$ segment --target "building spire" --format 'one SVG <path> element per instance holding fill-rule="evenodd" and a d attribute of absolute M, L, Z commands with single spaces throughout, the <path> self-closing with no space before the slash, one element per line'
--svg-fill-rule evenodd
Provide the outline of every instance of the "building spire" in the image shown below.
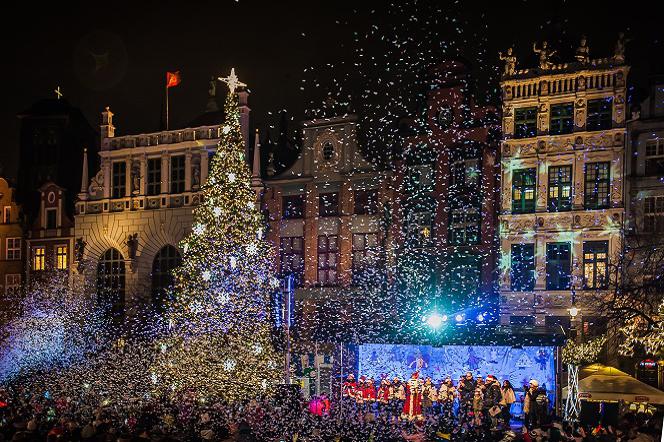
<path fill-rule="evenodd" d="M 257 196 L 257 201 L 260 202 L 260 198 L 263 187 L 263 183 L 261 178 L 260 163 L 260 149 L 259 132 L 256 128 L 255 137 L 255 141 L 253 154 L 252 175 L 251 183 L 252 187 L 255 191 Z"/>
<path fill-rule="evenodd" d="M 87 195 L 87 191 L 89 179 L 88 174 L 88 163 L 87 148 L 84 148 L 83 155 L 83 161 L 81 179 L 81 186 L 80 190 L 79 199 L 86 199 Z"/>

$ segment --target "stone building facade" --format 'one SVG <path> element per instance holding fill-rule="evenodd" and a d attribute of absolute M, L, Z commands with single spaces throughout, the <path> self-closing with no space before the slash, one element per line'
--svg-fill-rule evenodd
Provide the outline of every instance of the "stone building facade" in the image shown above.
<path fill-rule="evenodd" d="M 495 107 L 477 105 L 473 100 L 470 68 L 462 61 L 452 60 L 441 63 L 430 71 L 430 87 L 427 93 L 425 116 L 419 127 L 411 127 L 404 140 L 403 151 L 395 166 L 394 185 L 398 193 L 394 201 L 394 212 L 392 228 L 398 269 L 410 273 L 419 281 L 428 281 L 422 297 L 436 302 L 435 308 L 453 319 L 459 314 L 472 321 L 487 314 L 474 309 L 490 309 L 489 304 L 496 304 L 495 269 L 497 250 L 496 226 L 497 222 L 497 147 L 499 139 L 499 121 Z M 424 260 L 420 273 L 413 267 L 413 262 Z"/>
<path fill-rule="evenodd" d="M 100 169 L 91 180 L 84 174 L 76 205 L 75 228 L 76 253 L 74 258 L 77 272 L 85 277 L 90 284 L 94 284 L 115 316 L 122 317 L 136 309 L 151 305 L 158 310 L 163 307 L 163 289 L 171 283 L 171 270 L 181 262 L 180 242 L 190 231 L 193 220 L 193 210 L 201 199 L 201 187 L 207 179 L 210 160 L 216 150 L 223 128 L 223 116 L 215 109 L 215 118 L 204 117 L 205 122 L 215 121 L 219 123 L 181 129 L 135 135 L 115 136 L 114 116 L 108 107 L 102 113 L 101 132 Z M 246 91 L 239 91 L 242 128 L 248 127 L 249 110 Z"/>
<path fill-rule="evenodd" d="M 20 209 L 15 200 L 14 190 L 4 178 L 0 177 L 0 217 L 0 324 L 2 321 L 5 313 L 17 299 L 17 295 L 24 277 L 23 260 L 25 253 L 25 247 L 23 239 L 23 230 L 20 213 Z"/>
<path fill-rule="evenodd" d="M 571 318 L 578 310 L 584 326 L 597 322 L 592 307 L 592 298 L 608 288 L 607 263 L 620 251 L 625 209 L 626 80 L 629 70 L 617 45 L 616 56 L 606 59 L 590 60 L 581 53 L 578 62 L 555 65 L 550 62 L 547 53 L 540 53 L 540 68 L 517 70 L 508 63 L 501 83 L 503 102 L 502 126 L 504 137 L 501 148 L 500 267 L 501 320 L 505 324 L 562 326 L 569 329 Z"/>
<path fill-rule="evenodd" d="M 664 183 L 661 179 L 664 175 L 664 77 L 652 77 L 648 97 L 639 105 L 632 110 L 632 117 L 628 124 L 629 145 L 628 152 L 628 160 L 626 165 L 629 189 L 627 193 L 628 201 L 628 232 L 632 234 L 649 235 L 664 235 Z"/>

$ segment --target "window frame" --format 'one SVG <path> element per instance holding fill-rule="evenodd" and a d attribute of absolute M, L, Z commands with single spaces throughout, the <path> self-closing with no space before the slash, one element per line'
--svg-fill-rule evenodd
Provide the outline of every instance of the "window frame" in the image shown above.
<path fill-rule="evenodd" d="M 7 237 L 5 243 L 5 259 L 9 261 L 22 260 L 22 237 Z M 12 247 L 10 247 L 10 242 L 12 243 Z M 18 242 L 18 246 L 16 246 L 16 242 Z M 12 251 L 11 256 L 9 255 Z"/>
<path fill-rule="evenodd" d="M 655 139 L 647 140 L 645 145 L 644 176 L 661 176 L 664 172 L 664 138 L 657 138 Z M 654 152 L 649 152 L 650 148 L 654 146 Z M 662 164 L 660 166 L 656 163 Z"/>
<path fill-rule="evenodd" d="M 58 208 L 54 208 L 50 207 L 52 208 L 46 208 L 45 211 L 45 218 L 44 220 L 46 229 L 49 230 L 57 229 L 58 227 Z M 52 220 L 53 222 L 52 226 L 49 222 L 50 220 L 49 217 L 52 216 L 53 218 Z"/>
<path fill-rule="evenodd" d="M 63 244 L 54 246 L 54 262 L 56 270 L 67 270 L 69 265 L 68 254 L 68 246 Z"/>
<path fill-rule="evenodd" d="M 339 204 L 339 191 L 329 192 L 319 193 L 318 197 L 319 207 L 319 217 L 335 217 L 340 215 Z"/>
<path fill-rule="evenodd" d="M 584 289 L 606 289 L 609 285 L 608 275 L 609 257 L 609 241 L 583 241 L 583 279 Z M 589 283 L 588 270 L 592 271 L 592 283 Z M 602 264 L 604 269 L 601 278 L 598 272 Z M 601 253 L 605 254 L 603 258 L 596 256 Z"/>
<path fill-rule="evenodd" d="M 424 248 L 433 245 L 434 228 L 434 213 L 430 210 L 418 210 L 416 211 L 411 211 L 408 216 L 408 237 L 413 248 Z"/>
<path fill-rule="evenodd" d="M 351 254 L 352 284 L 355 285 L 366 282 L 366 276 L 371 276 L 378 268 L 380 257 L 380 238 L 378 232 L 369 232 L 365 233 L 352 233 Z M 362 237 L 361 246 L 358 246 L 358 240 Z M 368 245 L 371 243 L 368 238 L 372 238 L 373 245 Z"/>
<path fill-rule="evenodd" d="M 117 199 L 126 197 L 126 193 L 127 189 L 126 185 L 127 169 L 126 171 L 127 165 L 125 161 L 114 161 L 112 163 L 111 196 L 113 199 Z"/>
<path fill-rule="evenodd" d="M 170 172 L 170 194 L 180 194 L 185 192 L 186 176 L 186 162 L 185 155 L 172 155 L 169 162 Z"/>
<path fill-rule="evenodd" d="M 664 195 L 658 196 L 659 195 L 654 195 L 643 198 L 643 233 L 664 233 Z"/>
<path fill-rule="evenodd" d="M 525 168 L 521 169 L 514 169 L 512 172 L 512 214 L 530 213 L 534 213 L 536 209 L 537 193 L 537 168 Z M 524 184 L 524 177 L 530 177 L 532 174 L 533 182 L 532 184 Z M 527 192 L 532 192 L 533 197 L 530 199 L 526 198 Z M 516 200 L 515 195 L 516 191 L 520 192 L 520 197 Z"/>
<path fill-rule="evenodd" d="M 520 139 L 531 138 L 537 136 L 537 122 L 538 110 L 537 106 L 533 106 L 529 107 L 525 107 L 514 109 L 514 139 Z"/>
<path fill-rule="evenodd" d="M 354 190 L 353 212 L 357 215 L 374 215 L 378 213 L 378 189 L 375 189 Z"/>
<path fill-rule="evenodd" d="M 574 102 L 566 102 L 564 103 L 559 103 L 551 105 L 550 110 L 549 134 L 552 135 L 572 134 L 574 130 Z"/>
<path fill-rule="evenodd" d="M 162 172 L 162 157 L 154 157 L 152 158 L 147 158 L 146 165 L 146 196 L 156 196 L 161 194 Z M 152 168 L 150 167 L 156 163 L 156 168 Z"/>
<path fill-rule="evenodd" d="M 464 208 L 452 209 L 448 218 L 448 240 L 451 245 L 478 245 L 481 241 L 481 214 L 473 208 L 470 209 Z M 471 236 L 474 232 L 475 237 Z"/>
<path fill-rule="evenodd" d="M 510 291 L 518 292 L 527 291 L 533 291 L 536 283 L 536 256 L 535 243 L 513 243 L 510 247 Z M 525 256 L 528 260 L 522 258 Z M 524 276 L 517 276 L 517 274 Z M 523 252 L 528 252 L 527 254 Z"/>
<path fill-rule="evenodd" d="M 305 263 L 304 260 L 305 256 L 304 251 L 304 236 L 289 236 L 287 237 L 280 237 L 279 247 L 280 261 L 280 276 L 285 277 L 289 274 L 294 274 L 295 286 L 299 286 L 303 283 Z M 301 268 L 294 269 L 292 257 L 299 257 L 299 261 Z M 295 247 L 296 242 L 299 242 L 299 249 Z M 289 263 L 286 267 L 285 263 Z"/>
<path fill-rule="evenodd" d="M 593 162 L 585 163 L 584 168 L 584 208 L 588 210 L 605 209 L 610 208 L 611 186 L 611 161 L 603 161 L 601 162 Z M 601 186 L 606 187 L 606 193 L 600 198 L 599 187 Z M 606 172 L 606 178 L 599 178 L 601 170 L 605 168 Z M 589 175 L 589 170 L 593 171 L 592 175 Z M 589 176 L 594 176 L 594 179 L 589 179 Z"/>
<path fill-rule="evenodd" d="M 613 97 L 605 97 L 596 99 L 588 100 L 586 106 L 587 110 L 586 123 L 586 131 L 592 131 L 607 130 L 612 128 L 613 112 Z M 603 106 L 604 102 L 607 106 Z"/>
<path fill-rule="evenodd" d="M 567 242 L 550 242 L 546 244 L 546 257 L 545 261 L 546 275 L 546 290 L 569 290 L 571 287 L 571 278 L 572 250 L 571 243 Z M 566 248 L 567 259 L 561 258 L 562 252 Z M 566 269 L 566 273 L 561 271 Z M 556 257 L 552 258 L 555 253 Z"/>
<path fill-rule="evenodd" d="M 6 224 L 10 224 L 11 222 L 11 206 L 8 205 L 3 207 L 3 223 Z"/>
<path fill-rule="evenodd" d="M 318 235 L 317 244 L 317 280 L 319 285 L 330 287 L 338 286 L 339 282 L 338 278 L 339 274 L 338 270 L 339 262 L 339 235 Z M 330 264 L 330 258 L 334 256 L 334 264 Z"/>
<path fill-rule="evenodd" d="M 550 166 L 548 170 L 548 182 L 547 205 L 548 212 L 566 212 L 572 210 L 573 200 L 573 169 L 572 165 L 559 165 L 555 166 Z M 568 181 L 562 181 L 565 176 L 562 172 L 566 170 L 570 171 L 567 175 Z M 568 197 L 564 197 L 565 187 L 567 187 Z M 554 191 L 559 195 L 553 195 Z"/>
<path fill-rule="evenodd" d="M 304 218 L 305 212 L 305 195 L 301 193 L 297 194 L 291 195 L 282 195 L 282 219 L 300 219 Z M 290 204 L 292 202 L 298 202 L 294 205 Z"/>
<path fill-rule="evenodd" d="M 31 269 L 34 271 L 44 271 L 46 262 L 46 250 L 45 246 L 33 246 L 32 249 L 32 257 L 31 261 L 32 265 Z"/>

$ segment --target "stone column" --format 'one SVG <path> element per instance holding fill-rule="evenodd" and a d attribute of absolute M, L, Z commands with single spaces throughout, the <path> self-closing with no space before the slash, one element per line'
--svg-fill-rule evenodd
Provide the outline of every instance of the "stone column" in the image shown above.
<path fill-rule="evenodd" d="M 536 236 L 535 249 L 535 269 L 536 273 L 535 290 L 546 290 L 546 238 L 540 235 Z"/>
<path fill-rule="evenodd" d="M 200 173 L 200 177 L 201 187 L 204 185 L 207 179 L 208 175 L 208 153 L 206 149 L 203 149 L 200 154 L 201 160 L 200 166 L 201 168 Z"/>
<path fill-rule="evenodd" d="M 575 152 L 573 168 L 573 210 L 583 210 L 584 202 L 584 184 L 585 164 L 583 152 Z"/>
<path fill-rule="evenodd" d="M 548 178 L 547 169 L 548 163 L 546 153 L 538 160 L 537 167 L 536 204 L 536 212 L 546 212 L 547 208 L 548 186 Z"/>
<path fill-rule="evenodd" d="M 129 197 L 131 196 L 132 188 L 132 159 L 130 156 L 125 159 L 125 170 L 126 174 L 125 175 L 125 197 Z"/>
<path fill-rule="evenodd" d="M 170 179 L 169 168 L 169 158 L 167 152 L 163 151 L 161 154 L 161 194 L 165 194 L 169 192 Z"/>
<path fill-rule="evenodd" d="M 191 163 L 192 155 L 191 151 L 187 150 L 185 154 L 185 192 L 190 192 L 191 190 L 191 180 L 192 176 L 191 171 Z"/>

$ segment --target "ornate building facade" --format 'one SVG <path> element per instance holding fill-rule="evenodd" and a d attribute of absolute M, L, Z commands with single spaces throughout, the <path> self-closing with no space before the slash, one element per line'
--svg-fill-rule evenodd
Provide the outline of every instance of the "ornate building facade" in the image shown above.
<path fill-rule="evenodd" d="M 618 40 L 614 57 L 590 61 L 585 44 L 577 50 L 577 62 L 555 65 L 550 60 L 551 48 L 536 49 L 540 59 L 540 68 L 517 70 L 515 56 L 505 57 L 506 67 L 501 84 L 503 103 L 502 125 L 504 137 L 501 148 L 500 267 L 501 320 L 504 324 L 562 326 L 569 329 L 571 319 L 578 311 L 584 327 L 595 322 L 591 300 L 608 287 L 608 268 L 611 258 L 619 252 L 625 213 L 625 199 L 626 83 L 629 67 L 624 64 L 624 42 Z"/>
<path fill-rule="evenodd" d="M 171 270 L 179 265 L 181 260 L 180 241 L 189 233 L 193 219 L 193 208 L 200 202 L 201 188 L 207 178 L 210 159 L 215 152 L 223 129 L 223 114 L 215 107 L 195 121 L 205 121 L 205 125 L 181 129 L 135 135 L 115 136 L 114 116 L 108 107 L 101 113 L 101 149 L 99 153 L 101 168 L 91 180 L 84 173 L 76 207 L 75 225 L 76 251 L 74 258 L 77 272 L 83 275 L 90 284 L 96 285 L 106 304 L 119 319 L 133 310 L 151 305 L 157 310 L 163 307 L 164 290 L 172 281 Z M 247 102 L 248 92 L 239 91 L 242 128 L 248 128 L 249 108 Z"/>

